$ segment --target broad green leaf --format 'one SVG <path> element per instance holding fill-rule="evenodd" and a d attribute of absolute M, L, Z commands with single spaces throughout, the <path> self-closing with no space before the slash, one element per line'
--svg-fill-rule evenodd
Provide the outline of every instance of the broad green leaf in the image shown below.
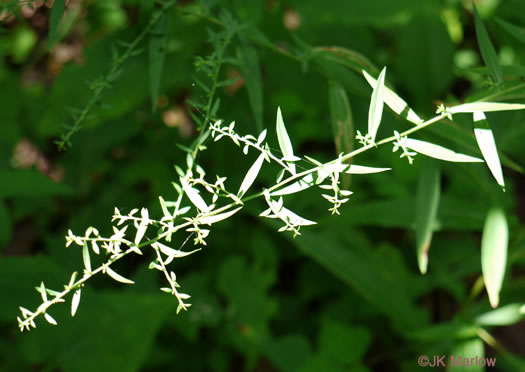
<path fill-rule="evenodd" d="M 476 361 L 484 358 L 485 354 L 483 341 L 478 338 L 471 338 L 473 339 L 459 340 L 451 349 L 449 354 L 445 359 L 447 367 L 447 371 L 451 372 L 456 371 L 482 372 L 486 369 L 478 363 Z"/>
<path fill-rule="evenodd" d="M 474 112 L 473 117 L 475 127 L 474 131 L 477 142 L 481 152 L 489 169 L 499 185 L 505 190 L 504 179 L 496 145 L 492 131 L 488 122 L 483 112 Z"/>
<path fill-rule="evenodd" d="M 200 223 L 204 224 L 208 224 L 210 225 L 217 222 L 224 220 L 230 217 L 239 211 L 243 207 L 240 207 L 233 210 L 227 212 L 214 215 L 205 217 L 199 219 Z"/>
<path fill-rule="evenodd" d="M 511 325 L 517 323 L 522 320 L 525 316 L 525 314 L 522 310 L 524 303 L 512 303 L 514 304 L 509 304 L 482 314 L 475 318 L 476 323 L 482 326 L 502 326 Z"/>
<path fill-rule="evenodd" d="M 423 121 L 408 105 L 405 101 L 389 88 L 385 85 L 383 94 L 384 101 L 394 112 L 409 121 L 417 125 L 422 123 Z M 370 75 L 364 70 L 362 70 L 363 75 L 372 88 L 377 85 L 377 80 Z"/>
<path fill-rule="evenodd" d="M 495 17 L 495 21 L 505 30 L 511 35 L 521 42 L 525 43 L 525 27 L 523 27 L 517 26 L 497 17 Z"/>
<path fill-rule="evenodd" d="M 240 62 L 239 67 L 247 89 L 250 105 L 254 115 L 258 132 L 263 131 L 263 96 L 261 76 L 257 52 L 252 46 L 244 42 L 241 47 L 237 49 L 237 56 Z"/>
<path fill-rule="evenodd" d="M 202 212 L 208 212 L 209 208 L 203 199 L 199 194 L 197 190 L 190 186 L 186 180 L 182 179 L 181 180 L 181 184 L 183 189 L 185 193 L 193 204 Z"/>
<path fill-rule="evenodd" d="M 280 107 L 279 107 L 277 112 L 276 129 L 279 144 L 283 157 L 294 157 L 292 144 L 288 135 L 283 119 Z M 291 163 L 293 164 L 289 164 L 289 168 L 290 168 L 293 174 L 295 174 L 295 164 Z"/>
<path fill-rule="evenodd" d="M 106 269 L 106 273 L 112 278 L 117 281 L 126 284 L 134 284 L 134 281 L 128 279 L 122 276 L 113 270 L 108 266 Z"/>
<path fill-rule="evenodd" d="M 384 84 L 386 71 L 386 67 L 384 67 L 380 74 L 374 87 L 370 102 L 368 118 L 368 133 L 371 137 L 372 142 L 375 142 L 375 138 L 381 121 L 383 109 L 384 99 Z"/>
<path fill-rule="evenodd" d="M 346 173 L 353 174 L 367 174 L 378 173 L 391 170 L 391 168 L 380 168 L 363 166 L 352 164 L 346 172 Z"/>
<path fill-rule="evenodd" d="M 160 18 L 150 32 L 148 53 L 149 57 L 149 70 L 150 84 L 152 108 L 152 112 L 156 112 L 157 104 L 157 100 L 159 95 L 160 87 L 167 46 L 168 16 L 164 13 Z"/>
<path fill-rule="evenodd" d="M 482 270 L 485 286 L 487 290 L 491 306 L 494 308 L 498 306 L 499 302 L 499 296 L 505 272 L 507 257 L 508 233 L 508 226 L 504 212 L 500 207 L 495 207 L 490 209 L 487 215 L 483 231 L 481 252 Z"/>
<path fill-rule="evenodd" d="M 281 371 L 298 371 L 303 364 L 312 357 L 313 353 L 308 338 L 302 335 L 297 335 L 290 334 L 268 340 L 268 342 L 263 345 L 263 351 L 266 356 L 272 363 L 276 367 Z"/>
<path fill-rule="evenodd" d="M 84 241 L 83 248 L 83 258 L 84 266 L 87 272 L 91 273 L 92 271 L 91 263 L 90 258 L 89 247 L 87 241 Z"/>
<path fill-rule="evenodd" d="M 354 147 L 353 143 L 354 139 L 354 128 L 351 108 L 345 89 L 338 83 L 331 83 L 329 90 L 329 101 L 333 134 L 337 154 L 343 153 L 350 153 Z"/>
<path fill-rule="evenodd" d="M 248 171 L 241 185 L 237 194 L 241 198 L 253 183 L 258 175 L 263 163 L 265 159 L 265 154 L 266 153 L 262 152 Z"/>
<path fill-rule="evenodd" d="M 48 45 L 48 49 L 51 50 L 55 41 L 59 24 L 61 20 L 64 13 L 65 5 L 65 0 L 55 0 L 52 7 L 51 12 L 49 24 Z"/>
<path fill-rule="evenodd" d="M 440 146 L 434 144 L 419 140 L 407 138 L 405 143 L 407 147 L 417 152 L 425 155 L 430 157 L 446 161 L 457 162 L 484 162 L 481 159 L 458 153 Z"/>
<path fill-rule="evenodd" d="M 498 102 L 475 102 L 473 103 L 467 103 L 452 107 L 448 108 L 448 112 L 452 114 L 459 113 L 473 113 L 479 111 L 484 112 L 503 111 L 516 110 L 520 110 L 525 109 L 525 104 L 500 103 Z"/>
<path fill-rule="evenodd" d="M 499 85 L 503 83 L 503 75 L 496 52 L 482 21 L 476 7 L 473 3 L 473 10 L 475 25 L 476 34 L 479 47 L 481 52 L 482 58 L 490 73 L 495 83 Z"/>
<path fill-rule="evenodd" d="M 71 305 L 71 316 L 74 317 L 77 311 L 79 304 L 81 296 L 81 288 L 77 289 L 73 295 Z"/>
<path fill-rule="evenodd" d="M 293 194 L 302 191 L 309 188 L 315 184 L 314 179 L 312 174 L 308 174 L 299 180 L 291 184 L 271 193 L 272 196 L 275 196 Z"/>
<path fill-rule="evenodd" d="M 440 173 L 439 164 L 435 161 L 431 159 L 426 159 L 423 169 L 419 176 L 419 179 L 416 198 L 416 218 L 415 223 L 417 256 L 420 273 L 425 274 L 427 270 L 428 260 L 428 253 L 430 246 L 434 227 L 436 223 L 440 197 Z"/>

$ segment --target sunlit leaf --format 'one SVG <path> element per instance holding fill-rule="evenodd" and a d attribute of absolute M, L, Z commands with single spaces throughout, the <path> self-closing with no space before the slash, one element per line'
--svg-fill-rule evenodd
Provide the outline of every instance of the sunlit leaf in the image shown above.
<path fill-rule="evenodd" d="M 237 196 L 242 197 L 253 183 L 258 175 L 263 163 L 265 159 L 265 154 L 266 153 L 262 152 L 251 167 L 247 173 L 240 187 Z"/>
<path fill-rule="evenodd" d="M 148 210 L 146 208 L 142 208 L 141 210 L 141 214 L 142 220 L 139 225 L 134 242 L 134 243 L 138 245 L 141 241 L 146 231 L 148 226 L 149 216 Z"/>
<path fill-rule="evenodd" d="M 500 161 L 492 130 L 483 112 L 474 112 L 473 117 L 475 129 L 474 130 L 475 135 L 478 145 L 488 167 L 499 185 L 505 190 L 504 180 Z"/>
<path fill-rule="evenodd" d="M 150 86 L 151 94 L 152 112 L 155 112 L 157 107 L 157 100 L 159 95 L 160 87 L 167 46 L 168 17 L 164 13 L 150 32 L 148 53 L 149 59 L 149 68 Z"/>
<path fill-rule="evenodd" d="M 481 259 L 483 277 L 488 294 L 491 306 L 495 308 L 499 303 L 499 296 L 505 272 L 507 257 L 508 233 L 508 226 L 504 212 L 500 207 L 495 207 L 490 209 L 486 218 L 482 236 Z"/>
<path fill-rule="evenodd" d="M 520 303 L 512 303 L 514 304 L 509 304 L 482 314 L 475 318 L 475 322 L 480 325 L 485 326 L 502 326 L 511 325 L 517 323 L 522 320 L 525 316 L 524 312 L 522 310 L 524 304 Z"/>
<path fill-rule="evenodd" d="M 406 102 L 393 91 L 385 85 L 383 92 L 383 98 L 385 103 L 396 113 L 407 120 L 417 125 L 424 121 L 410 108 Z M 362 70 L 363 75 L 371 87 L 375 87 L 378 81 L 370 75 L 364 70 Z"/>
<path fill-rule="evenodd" d="M 284 157 L 294 157 L 292 144 L 288 135 L 283 119 L 280 107 L 279 107 L 277 112 L 276 129 L 279 145 L 282 153 Z M 295 164 L 291 163 L 293 164 L 289 164 L 289 167 L 295 175 Z"/>
<path fill-rule="evenodd" d="M 47 322 L 53 325 L 57 325 L 57 323 L 55 319 L 47 313 L 44 313 L 44 316 Z"/>
<path fill-rule="evenodd" d="M 151 244 L 152 247 L 159 249 L 162 253 L 171 258 L 179 258 L 188 256 L 200 250 L 201 249 L 196 249 L 192 251 L 187 252 L 176 249 L 174 249 L 163 244 L 159 242 L 156 242 Z"/>
<path fill-rule="evenodd" d="M 497 54 L 477 10 L 476 6 L 473 3 L 473 10 L 475 25 L 476 34 L 479 47 L 481 52 L 482 58 L 490 73 L 495 83 L 499 85 L 503 83 L 503 75 Z"/>
<path fill-rule="evenodd" d="M 441 190 L 440 189 L 440 175 L 439 164 L 435 161 L 431 159 L 426 159 L 425 163 L 419 177 L 416 199 L 416 219 L 415 223 L 416 235 L 416 248 L 419 268 L 421 273 L 425 274 L 427 270 L 428 260 L 428 253 L 430 246 L 434 227 L 436 222 Z"/>
<path fill-rule="evenodd" d="M 122 276 L 116 272 L 114 271 L 109 267 L 106 268 L 106 273 L 112 278 L 117 281 L 126 284 L 134 284 L 134 281 L 128 279 Z"/>
<path fill-rule="evenodd" d="M 199 221 L 203 224 L 207 224 L 211 225 L 212 224 L 226 219 L 230 217 L 239 211 L 243 207 L 240 207 L 233 210 L 227 212 L 214 215 L 200 218 Z"/>
<path fill-rule="evenodd" d="M 81 288 L 77 289 L 73 295 L 72 299 L 71 308 L 71 315 L 74 316 L 75 316 L 76 313 L 78 308 L 81 296 Z"/>
<path fill-rule="evenodd" d="M 181 184 L 185 193 L 193 204 L 201 211 L 204 212 L 208 212 L 209 209 L 205 202 L 199 194 L 196 189 L 192 188 L 185 179 L 181 179 Z"/>
<path fill-rule="evenodd" d="M 304 190 L 309 188 L 315 184 L 314 179 L 312 174 L 308 174 L 299 180 L 291 184 L 271 193 L 272 196 L 286 195 L 296 193 Z"/>
<path fill-rule="evenodd" d="M 65 5 L 65 0 L 55 0 L 52 7 L 51 12 L 49 24 L 48 45 L 49 50 L 51 50 L 54 44 L 56 38 L 58 27 L 61 21 L 62 17 L 64 13 Z"/>
<path fill-rule="evenodd" d="M 455 106 L 448 108 L 448 111 L 453 114 L 458 113 L 473 113 L 478 111 L 485 112 L 499 111 L 520 110 L 525 109 L 525 104 L 502 103 L 496 102 L 476 102 L 472 103 L 467 103 Z"/>
<path fill-rule="evenodd" d="M 367 174 L 378 173 L 391 170 L 391 168 L 380 168 L 363 166 L 352 164 L 346 172 L 346 173 L 355 174 Z"/>
<path fill-rule="evenodd" d="M 237 56 L 240 62 L 239 65 L 240 70 L 247 88 L 248 96 L 251 108 L 254 114 L 257 130 L 262 132 L 263 128 L 263 99 L 262 88 L 261 73 L 258 60 L 257 51 L 250 45 L 246 43 L 243 43 L 242 47 L 237 49 Z"/>
<path fill-rule="evenodd" d="M 446 363 L 450 366 L 448 371 L 454 371 L 454 369 L 475 372 L 481 372 L 486 371 L 484 367 L 475 362 L 476 360 L 480 360 L 484 358 L 485 354 L 483 341 L 478 338 L 473 338 L 469 339 L 458 339 L 446 359 Z M 466 366 L 465 366 L 464 362 L 468 362 Z"/>
<path fill-rule="evenodd" d="M 440 146 L 434 144 L 419 140 L 414 139 L 406 138 L 406 146 L 411 149 L 417 152 L 425 155 L 430 157 L 442 160 L 454 162 L 483 162 L 483 160 L 481 159 L 458 153 Z"/>
<path fill-rule="evenodd" d="M 83 258 L 84 266 L 87 271 L 87 272 L 91 273 L 92 271 L 90 257 L 89 249 L 87 241 L 84 241 L 83 248 Z"/>
<path fill-rule="evenodd" d="M 354 132 L 352 112 L 346 91 L 344 89 L 339 83 L 334 83 L 330 85 L 329 94 L 329 99 L 331 118 L 332 127 L 335 145 L 337 154 L 343 153 L 349 153 L 353 150 Z"/>
<path fill-rule="evenodd" d="M 384 84 L 386 71 L 386 67 L 384 67 L 379 76 L 376 83 L 372 94 L 369 108 L 368 125 L 368 133 L 371 137 L 373 143 L 374 142 L 381 121 L 383 109 L 384 99 Z"/>

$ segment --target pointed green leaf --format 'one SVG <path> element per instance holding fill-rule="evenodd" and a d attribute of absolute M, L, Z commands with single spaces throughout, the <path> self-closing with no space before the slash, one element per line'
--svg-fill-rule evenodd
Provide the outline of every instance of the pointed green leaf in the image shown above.
<path fill-rule="evenodd" d="M 491 306 L 495 308 L 499 303 L 499 296 L 505 272 L 507 257 L 508 233 L 508 226 L 504 212 L 501 208 L 495 207 L 490 209 L 486 218 L 482 238 L 481 257 L 482 271 L 486 289 L 488 293 Z"/>
<path fill-rule="evenodd" d="M 286 129 L 284 123 L 280 107 L 278 107 L 276 125 L 276 130 L 279 144 L 283 157 L 294 157 L 292 144 L 289 137 Z M 289 166 L 293 174 L 295 174 L 295 164 L 290 164 Z"/>
<path fill-rule="evenodd" d="M 137 246 L 140 243 L 148 227 L 149 218 L 149 214 L 147 209 L 146 208 L 142 208 L 141 210 L 141 214 L 142 220 L 139 225 L 134 242 Z"/>
<path fill-rule="evenodd" d="M 114 271 L 108 266 L 106 269 L 106 273 L 112 278 L 117 281 L 126 284 L 134 284 L 134 281 L 128 279 L 122 276 L 116 272 Z"/>
<path fill-rule="evenodd" d="M 187 252 L 176 249 L 174 249 L 163 244 L 159 242 L 155 242 L 150 245 L 155 248 L 160 250 L 162 253 L 171 258 L 179 258 L 188 256 L 200 250 L 201 249 L 196 249 L 192 251 Z"/>
<path fill-rule="evenodd" d="M 239 211 L 243 207 L 239 207 L 231 211 L 201 218 L 199 219 L 200 223 L 204 224 L 208 224 L 210 225 L 217 222 L 224 220 L 230 217 Z"/>
<path fill-rule="evenodd" d="M 262 152 L 251 167 L 245 176 L 243 181 L 237 194 L 238 197 L 242 198 L 242 197 L 253 183 L 258 175 L 263 163 L 265 159 L 265 154 L 266 153 Z"/>
<path fill-rule="evenodd" d="M 354 131 L 352 113 L 348 97 L 344 88 L 338 83 L 331 83 L 329 90 L 329 100 L 333 135 L 337 154 L 343 153 L 349 153 L 353 151 Z"/>
<path fill-rule="evenodd" d="M 53 325 L 57 325 L 57 323 L 55 319 L 47 313 L 44 313 L 44 317 L 48 323 L 52 324 Z"/>
<path fill-rule="evenodd" d="M 373 92 L 371 98 L 369 109 L 368 124 L 368 133 L 371 137 L 373 142 L 374 142 L 381 120 L 382 116 L 384 101 L 384 83 L 386 71 L 386 67 L 384 67 L 380 74 L 374 87 Z"/>
<path fill-rule="evenodd" d="M 243 43 L 242 47 L 237 49 L 237 56 L 240 62 L 239 66 L 247 89 L 250 105 L 254 115 L 258 132 L 263 131 L 263 105 L 262 82 L 258 58 L 256 50 L 250 45 L 246 43 Z"/>
<path fill-rule="evenodd" d="M 451 372 L 455 370 L 474 372 L 481 372 L 485 371 L 485 368 L 475 361 L 484 359 L 485 356 L 484 345 L 482 340 L 478 338 L 472 338 L 470 339 L 463 339 L 457 340 L 455 344 L 450 351 L 448 359 L 446 363 L 450 367 L 446 370 Z M 487 358 L 489 363 L 491 358 Z M 467 361 L 467 365 L 463 364 Z"/>
<path fill-rule="evenodd" d="M 197 191 L 197 190 L 190 186 L 186 180 L 182 179 L 181 180 L 181 184 L 184 191 L 187 196 L 190 200 L 200 211 L 204 212 L 208 212 L 209 208 L 206 204 L 202 197 L 201 197 Z"/>
<path fill-rule="evenodd" d="M 525 104 L 500 103 L 498 102 L 475 102 L 473 103 L 467 103 L 452 107 L 448 108 L 448 112 L 452 114 L 459 113 L 473 113 L 477 111 L 486 112 L 501 111 L 516 110 L 520 110 L 525 109 Z"/>
<path fill-rule="evenodd" d="M 417 125 L 424 121 L 410 108 L 406 102 L 393 91 L 385 85 L 383 94 L 384 94 L 383 98 L 385 103 L 397 114 L 409 121 Z M 377 85 L 377 80 L 375 79 L 364 70 L 362 70 L 363 75 L 372 88 Z"/>
<path fill-rule="evenodd" d="M 71 309 L 71 313 L 72 317 L 74 317 L 77 311 L 79 305 L 81 294 L 81 290 L 80 288 L 76 290 L 72 298 Z"/>
<path fill-rule="evenodd" d="M 512 303 L 514 304 L 509 304 L 482 314 L 475 319 L 476 323 L 483 326 L 505 326 L 514 324 L 519 322 L 525 317 L 525 313 L 522 311 L 524 304 L 520 303 Z"/>
<path fill-rule="evenodd" d="M 272 196 L 286 195 L 296 193 L 304 190 L 309 188 L 315 184 L 312 174 L 308 174 L 299 180 L 291 184 L 271 193 Z"/>
<path fill-rule="evenodd" d="M 525 43 L 525 27 L 523 27 L 517 26 L 501 19 L 496 17 L 495 20 L 499 25 L 511 35 L 521 42 Z"/>
<path fill-rule="evenodd" d="M 425 163 L 419 177 L 416 199 L 416 221 L 415 221 L 417 256 L 420 273 L 425 274 L 427 270 L 428 260 L 428 253 L 430 246 L 434 227 L 436 223 L 440 197 L 440 175 L 439 164 L 435 161 L 431 159 L 425 159 Z"/>
<path fill-rule="evenodd" d="M 61 21 L 62 17 L 64 13 L 65 5 L 65 0 L 55 0 L 52 7 L 51 12 L 49 24 L 48 47 L 50 51 L 54 44 L 56 38 L 58 27 Z"/>
<path fill-rule="evenodd" d="M 150 34 L 148 51 L 149 57 L 149 66 L 150 84 L 152 108 L 152 112 L 156 112 L 158 98 L 160 89 L 160 85 L 167 47 L 168 18 L 166 14 L 165 14 L 160 17 Z"/>
<path fill-rule="evenodd" d="M 434 144 L 419 140 L 414 139 L 406 138 L 406 147 L 407 147 L 417 152 L 425 155 L 430 157 L 446 161 L 457 162 L 483 162 L 483 160 L 481 159 L 458 153 L 440 146 Z"/>
<path fill-rule="evenodd" d="M 482 58 L 490 73 L 495 83 L 499 85 L 503 83 L 503 75 L 496 52 L 482 21 L 476 7 L 473 3 L 473 9 L 475 25 L 476 34 L 479 47 L 481 52 Z"/>
<path fill-rule="evenodd" d="M 87 272 L 91 273 L 92 271 L 90 257 L 89 249 L 87 241 L 84 241 L 83 248 L 83 258 L 84 266 L 87 271 Z"/>
<path fill-rule="evenodd" d="M 391 168 L 380 168 L 363 166 L 352 164 L 346 172 L 346 173 L 353 174 L 367 174 L 378 173 L 391 170 Z"/>
<path fill-rule="evenodd" d="M 482 154 L 489 169 L 499 185 L 505 190 L 504 180 L 502 170 L 498 153 L 492 130 L 483 112 L 474 112 L 473 117 L 475 127 L 474 131 L 477 142 Z"/>

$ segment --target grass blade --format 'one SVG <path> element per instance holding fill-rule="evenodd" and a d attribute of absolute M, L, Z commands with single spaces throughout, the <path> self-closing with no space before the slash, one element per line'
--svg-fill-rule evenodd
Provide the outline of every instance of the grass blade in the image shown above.
<path fill-rule="evenodd" d="M 424 121 L 410 108 L 406 102 L 393 91 L 385 85 L 384 90 L 384 102 L 397 114 L 409 121 L 417 125 Z M 364 70 L 362 70 L 363 75 L 371 87 L 375 87 L 378 81 L 370 75 Z"/>
<path fill-rule="evenodd" d="M 292 158 L 294 157 L 292 145 L 286 129 L 284 123 L 280 107 L 279 107 L 277 112 L 276 129 L 279 145 L 284 158 Z M 292 163 L 288 165 L 294 175 L 295 173 L 295 164 Z"/>
<path fill-rule="evenodd" d="M 265 159 L 265 154 L 266 153 L 262 152 L 251 167 L 247 173 L 242 183 L 238 192 L 238 197 L 241 198 L 246 192 L 253 183 L 258 175 L 263 163 Z"/>
<path fill-rule="evenodd" d="M 160 89 L 160 85 L 166 52 L 167 46 L 167 35 L 168 27 L 167 16 L 165 13 L 153 28 L 150 34 L 148 51 L 149 57 L 149 66 L 150 84 L 152 107 L 152 112 L 156 112 L 158 98 Z"/>
<path fill-rule="evenodd" d="M 378 78 L 372 94 L 371 100 L 369 108 L 368 125 L 368 134 L 370 135 L 372 142 L 374 142 L 381 121 L 383 109 L 384 97 L 384 85 L 386 70 L 386 66 L 381 72 Z"/>
<path fill-rule="evenodd" d="M 441 192 L 440 185 L 440 173 L 439 164 L 435 161 L 427 158 L 425 164 L 419 178 L 416 201 L 416 219 L 415 223 L 417 256 L 420 273 L 425 274 L 427 270 L 428 260 L 428 253 L 430 246 L 434 227 L 436 223 L 440 197 Z"/>
<path fill-rule="evenodd" d="M 476 6 L 473 3 L 473 11 L 475 24 L 475 28 L 477 37 L 478 44 L 481 52 L 482 58 L 490 73 L 495 83 L 499 85 L 503 83 L 503 75 L 501 67 L 495 50 L 477 10 Z"/>
<path fill-rule="evenodd" d="M 505 192 L 505 187 L 502 169 L 493 133 L 487 120 L 483 112 L 474 112 L 473 116 L 474 124 L 474 131 L 477 142 L 486 163 L 497 182 L 503 189 Z"/>
<path fill-rule="evenodd" d="M 504 276 L 507 258 L 508 232 L 508 227 L 504 211 L 498 207 L 491 208 L 487 215 L 483 231 L 481 252 L 482 270 L 485 285 L 489 297 L 490 303 L 493 308 L 497 307 L 499 303 L 499 296 Z"/>
<path fill-rule="evenodd" d="M 245 43 L 242 47 L 237 49 L 237 56 L 240 62 L 239 66 L 246 85 L 249 100 L 255 119 L 257 130 L 260 133 L 263 129 L 263 96 L 261 75 L 257 53 L 253 47 Z"/>
<path fill-rule="evenodd" d="M 56 39 L 57 31 L 63 15 L 65 7 L 65 0 L 55 0 L 51 10 L 49 31 L 48 38 L 48 49 L 51 50 L 53 46 Z"/>
<path fill-rule="evenodd" d="M 407 147 L 417 152 L 425 155 L 430 157 L 446 161 L 457 162 L 483 162 L 483 160 L 481 159 L 458 153 L 443 147 L 434 144 L 419 140 L 414 139 L 406 138 L 406 147 Z"/>

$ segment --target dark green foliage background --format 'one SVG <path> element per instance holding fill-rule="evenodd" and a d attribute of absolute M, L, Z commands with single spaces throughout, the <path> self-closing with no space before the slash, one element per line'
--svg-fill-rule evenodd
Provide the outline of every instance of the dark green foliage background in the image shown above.
<path fill-rule="evenodd" d="M 175 144 L 189 145 L 196 137 L 195 128 L 189 139 L 181 136 L 178 129 L 164 125 L 163 112 L 185 104 L 185 98 L 204 103 L 204 94 L 193 84 L 194 58 L 211 54 L 206 28 L 222 29 L 205 17 L 187 16 L 186 11 L 200 11 L 199 4 L 210 9 L 212 17 L 227 9 L 239 22 L 258 27 L 273 47 L 257 42 L 251 28 L 233 39 L 226 53 L 231 58 L 246 48 L 260 64 L 263 106 L 253 111 L 245 85 L 233 94 L 219 88 L 221 104 L 217 117 L 236 121 L 239 132 L 256 134 L 258 120 L 267 128 L 276 148 L 275 113 L 279 105 L 296 152 L 327 161 L 336 156 L 331 127 L 328 89 L 332 80 L 343 84 L 349 96 L 356 129 L 366 132 L 370 88 L 360 76 L 335 62 L 308 60 L 308 46 L 340 46 L 360 52 L 376 66 L 388 66 L 387 81 L 422 117 L 432 117 L 437 102 L 455 103 L 487 88 L 487 72 L 465 68 L 482 66 L 475 35 L 472 14 L 466 1 L 376 0 L 277 0 L 181 1 L 168 12 L 169 30 L 160 93 L 169 103 L 152 114 L 147 52 L 129 59 L 115 85 L 106 91 L 83 129 L 72 137 L 73 148 L 60 153 L 52 142 L 61 135 L 61 124 L 71 122 L 68 107 L 82 108 L 91 97 L 86 83 L 108 72 L 113 42 L 132 40 L 145 27 L 152 7 L 148 1 L 130 0 L 82 1 L 80 15 L 73 26 L 59 35 L 58 45 L 81 44 L 83 63 L 67 62 L 55 77 L 49 70 L 54 56 L 47 51 L 47 25 L 35 26 L 33 18 L 18 18 L 0 25 L 0 371 L 79 371 L 415 371 L 419 355 L 451 354 L 476 334 L 461 332 L 490 307 L 485 292 L 469 297 L 480 270 L 480 234 L 488 207 L 495 203 L 505 206 L 510 226 L 509 263 L 500 304 L 523 302 L 525 258 L 523 172 L 524 111 L 489 114 L 498 147 L 515 165 L 504 170 L 508 192 L 502 193 L 483 164 L 442 164 L 442 197 L 439 209 L 439 230 L 432 241 L 428 274 L 420 275 L 416 263 L 414 227 L 416 182 L 426 159 L 420 154 L 412 167 L 386 146 L 359 156 L 356 164 L 394 168 L 391 172 L 352 177 L 350 202 L 342 208 L 342 216 L 330 216 L 327 203 L 315 190 L 287 197 L 287 207 L 319 223 L 295 239 L 275 231 L 278 226 L 256 217 L 265 207 L 261 199 L 248 204 L 242 213 L 215 226 L 203 250 L 172 264 L 184 292 L 192 295 L 192 308 L 176 316 L 176 300 L 158 291 L 163 278 L 147 268 L 147 258 L 131 257 L 116 265 L 118 271 L 137 282 L 132 286 L 118 285 L 106 277 L 96 278 L 85 287 L 77 316 L 70 318 L 69 305 L 58 305 L 50 311 L 59 324 L 53 327 L 40 318 L 37 329 L 21 335 L 15 322 L 19 306 L 36 309 L 40 297 L 34 289 L 43 279 L 49 288 L 61 288 L 73 271 L 82 269 L 81 251 L 75 246 L 64 248 L 66 229 L 81 233 L 90 225 L 108 233 L 114 206 L 125 212 L 146 205 L 152 215 L 161 216 L 157 196 L 174 201 L 177 195 L 170 182 L 178 177 L 172 165 L 185 165 L 185 154 Z M 524 45 L 492 21 L 494 16 L 524 27 L 525 3 L 517 0 L 484 1 L 478 5 L 497 50 L 504 50 L 509 65 L 525 65 Z M 256 155 L 242 156 L 241 150 L 226 140 L 208 146 L 198 159 L 209 175 L 228 176 L 227 186 L 235 191 Z M 499 371 L 525 370 L 523 322 L 490 330 L 506 351 L 497 351 L 486 344 L 486 355 L 497 357 Z M 479 157 L 471 120 L 459 116 L 453 124 L 438 124 L 416 136 Z M 23 138 L 32 142 L 52 165 L 63 170 L 63 180 L 57 184 L 35 169 L 13 169 L 13 149 Z M 411 126 L 386 110 L 378 138 Z M 454 44 L 447 29 L 447 14 L 456 15 L 463 40 Z M 300 27 L 292 32 L 284 27 L 283 16 L 292 12 L 300 16 Z M 271 169 L 261 174 L 255 186 L 272 185 L 276 175 Z M 523 102 L 525 91 L 523 84 L 510 98 Z M 220 77 L 242 69 L 225 63 Z M 459 61 L 461 55 L 472 56 L 471 64 Z M 50 9 L 40 8 L 37 13 L 48 18 Z M 187 236 L 179 235 L 175 241 L 181 245 Z M 525 79 L 522 69 L 516 81 Z"/>

